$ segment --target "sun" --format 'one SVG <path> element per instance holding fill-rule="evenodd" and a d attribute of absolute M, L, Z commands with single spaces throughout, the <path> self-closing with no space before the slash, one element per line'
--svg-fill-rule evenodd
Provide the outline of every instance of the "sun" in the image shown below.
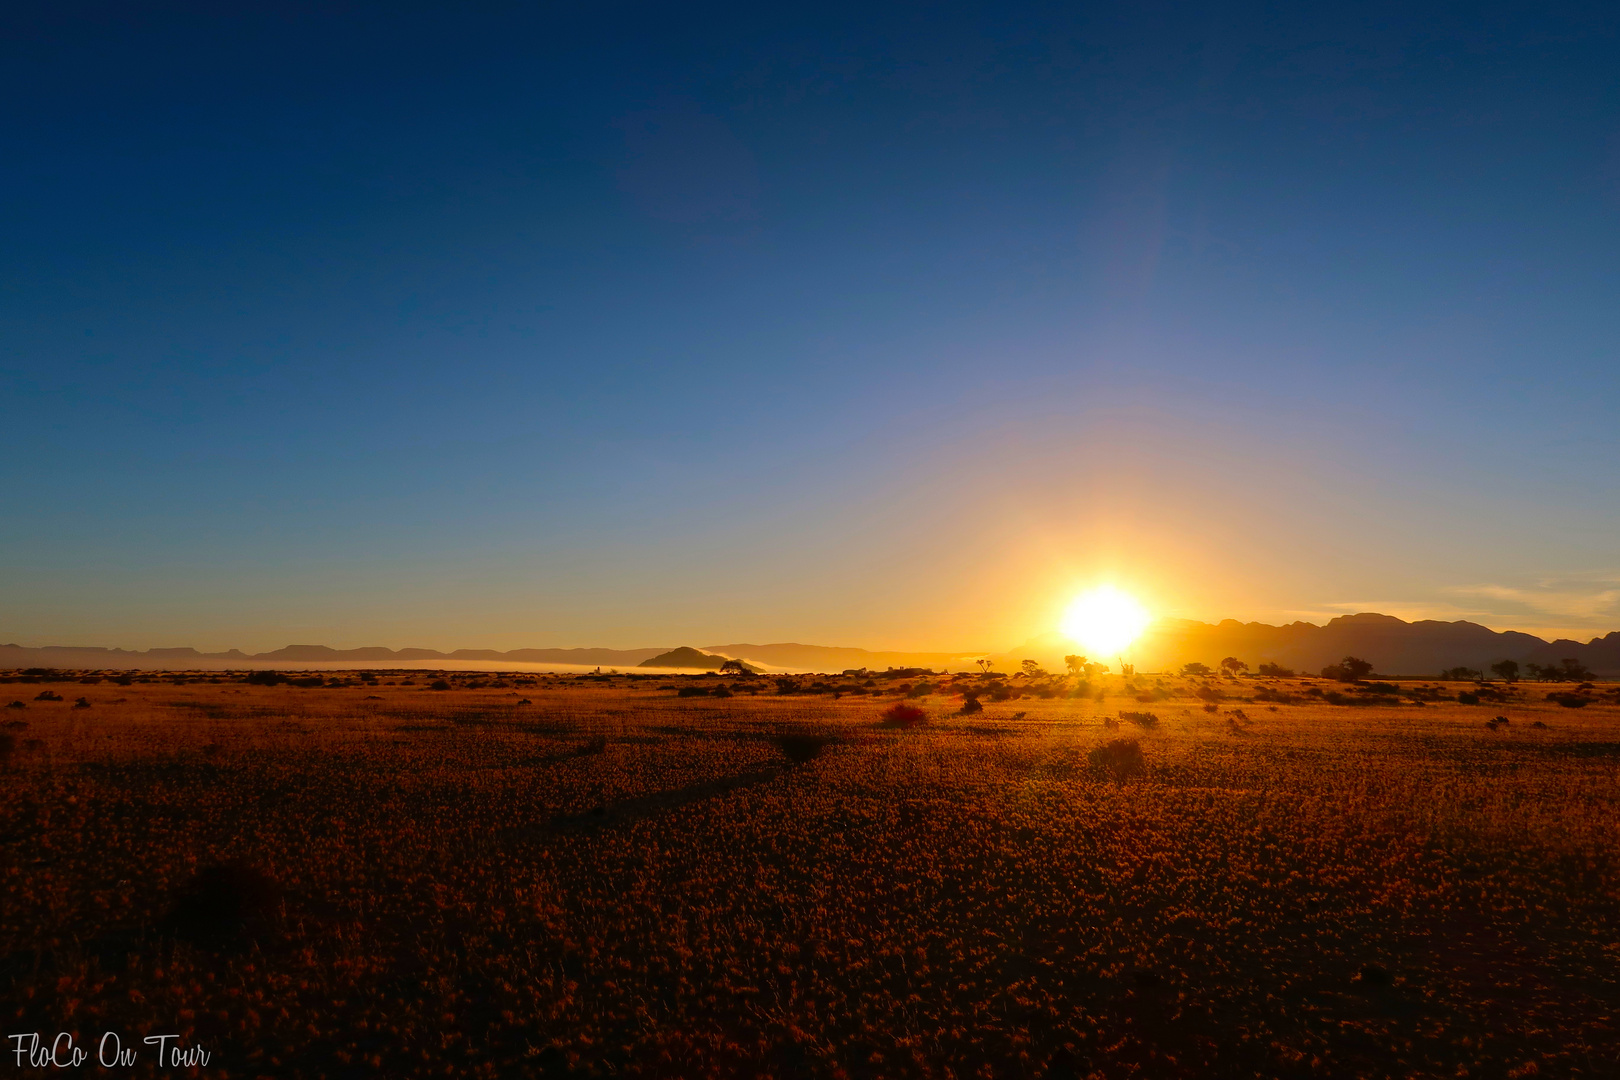
<path fill-rule="evenodd" d="M 1086 592 L 1074 600 L 1067 610 L 1060 624 L 1060 630 L 1094 656 L 1114 656 L 1124 651 L 1145 629 L 1151 621 L 1151 615 L 1135 598 L 1111 585 L 1103 585 Z"/>

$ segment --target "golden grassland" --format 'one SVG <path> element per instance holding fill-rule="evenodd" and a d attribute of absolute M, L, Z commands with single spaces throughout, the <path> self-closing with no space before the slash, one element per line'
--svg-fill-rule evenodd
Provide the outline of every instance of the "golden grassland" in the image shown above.
<path fill-rule="evenodd" d="M 959 714 L 970 678 L 747 680 L 731 697 L 677 696 L 676 686 L 719 686 L 720 679 L 457 678 L 449 691 L 388 674 L 321 687 L 250 686 L 232 678 L 0 685 L 12 753 L 0 774 L 0 984 L 5 1030 L 98 1034 L 174 1032 L 213 1053 L 203 1076 L 387 1076 L 1265 1077 L 1620 1075 L 1620 872 L 1620 696 L 1593 687 L 1577 709 L 1522 684 L 1504 701 L 1463 705 L 1440 683 L 1339 706 L 1302 692 L 1323 683 L 1111 678 L 1079 690 L 1063 680 L 1012 680 L 976 714 Z M 884 726 L 882 711 L 905 698 L 929 716 L 914 727 Z M 1097 748 L 1127 736 L 1141 748 L 1141 768 Z"/>

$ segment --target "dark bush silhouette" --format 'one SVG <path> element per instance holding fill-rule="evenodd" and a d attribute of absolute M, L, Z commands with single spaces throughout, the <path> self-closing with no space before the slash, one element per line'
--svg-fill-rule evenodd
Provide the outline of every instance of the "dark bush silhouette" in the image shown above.
<path fill-rule="evenodd" d="M 924 722 L 927 718 L 924 710 L 915 706 L 900 702 L 891 706 L 882 713 L 882 726 L 898 728 L 913 728 Z"/>
<path fill-rule="evenodd" d="M 286 681 L 286 677 L 277 671 L 269 670 L 251 672 L 245 677 L 244 682 L 251 685 L 274 686 Z"/>
<path fill-rule="evenodd" d="M 240 861 L 206 865 L 176 894 L 172 906 L 162 922 L 162 929 L 181 937 L 195 940 L 227 937 L 238 933 L 247 926 L 269 914 L 281 896 L 280 886 L 268 876 Z"/>
<path fill-rule="evenodd" d="M 27 704 L 19 700 L 15 700 L 4 706 L 8 709 L 27 709 Z"/>
<path fill-rule="evenodd" d="M 1142 772 L 1145 767 L 1145 762 L 1139 743 L 1133 738 L 1119 738 L 1108 741 L 1088 752 L 1087 762 L 1095 770 L 1103 773 L 1117 782 L 1125 780 Z"/>
<path fill-rule="evenodd" d="M 773 742 L 788 760 L 794 764 L 804 764 L 818 757 L 833 740 L 827 736 L 804 733 L 780 733 L 773 738 Z"/>
<path fill-rule="evenodd" d="M 14 752 L 16 744 L 16 740 L 14 736 L 9 733 L 0 733 L 0 764 L 7 763 Z"/>
<path fill-rule="evenodd" d="M 1498 677 L 1509 683 L 1517 681 L 1520 671 L 1520 665 L 1514 660 L 1508 659 L 1493 663 L 1490 667 L 1490 671 Z"/>
<path fill-rule="evenodd" d="M 1190 662 L 1182 666 L 1181 671 L 1181 675 L 1185 677 L 1206 677 L 1213 673 L 1211 668 L 1207 665 L 1200 662 Z"/>
<path fill-rule="evenodd" d="M 1592 679 L 1592 672 L 1575 658 L 1566 658 L 1555 665 L 1542 665 L 1531 663 L 1526 665 L 1526 669 L 1531 676 L 1539 680 L 1555 682 L 1564 681 L 1580 683 Z"/>
<path fill-rule="evenodd" d="M 969 715 L 982 712 L 983 707 L 976 694 L 970 692 L 963 695 L 963 703 L 959 711 L 959 715 Z"/>
<path fill-rule="evenodd" d="M 708 687 L 700 686 L 684 686 L 677 689 L 677 696 L 682 698 L 702 696 L 709 696 L 711 691 Z"/>
<path fill-rule="evenodd" d="M 1384 989 L 1390 986 L 1392 981 L 1390 973 L 1383 966 L 1376 964 L 1367 964 L 1362 966 L 1352 981 L 1362 987 L 1369 989 Z"/>
<path fill-rule="evenodd" d="M 1159 719 L 1154 713 L 1150 712 L 1120 711 L 1119 715 L 1120 719 L 1134 723 L 1146 729 L 1151 729 L 1159 724 Z"/>
<path fill-rule="evenodd" d="M 1352 656 L 1346 656 L 1337 664 L 1324 667 L 1321 672 L 1322 677 L 1350 683 L 1359 682 L 1373 672 L 1373 666 L 1371 662 Z"/>
<path fill-rule="evenodd" d="M 447 691 L 451 689 L 451 684 L 447 681 L 443 679 L 439 679 L 430 684 L 429 689 L 437 691 Z"/>
<path fill-rule="evenodd" d="M 34 701 L 42 701 L 59 702 L 64 700 L 62 696 L 51 691 L 43 691 L 35 697 Z"/>
<path fill-rule="evenodd" d="M 1477 705 L 1480 701 L 1479 694 L 1470 692 L 1464 691 L 1458 693 L 1457 698 L 1459 703 L 1467 705 Z"/>
<path fill-rule="evenodd" d="M 1263 677 L 1284 678 L 1292 678 L 1296 676 L 1293 669 L 1287 668 L 1275 663 L 1261 663 L 1256 670 L 1258 675 Z"/>

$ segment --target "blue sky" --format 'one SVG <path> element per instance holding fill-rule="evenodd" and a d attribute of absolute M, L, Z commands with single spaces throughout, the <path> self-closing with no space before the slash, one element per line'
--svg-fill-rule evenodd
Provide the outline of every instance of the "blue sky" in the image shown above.
<path fill-rule="evenodd" d="M 1620 13 L 1597 5 L 1128 5 L 718 7 L 19 7 L 0 19 L 0 441 L 0 638 L 24 642 L 267 648 L 291 641 L 457 647 L 674 644 L 766 639 L 917 648 L 1003 648 L 1048 628 L 1077 588 L 1113 579 L 1173 616 L 1320 620 L 1358 608 L 1587 635 L 1620 627 L 1620 303 Z"/>

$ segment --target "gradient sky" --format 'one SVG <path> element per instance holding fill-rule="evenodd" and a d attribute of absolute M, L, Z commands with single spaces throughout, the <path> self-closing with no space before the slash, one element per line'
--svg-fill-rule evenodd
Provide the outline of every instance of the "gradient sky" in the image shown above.
<path fill-rule="evenodd" d="M 294 641 L 448 648 L 799 641 L 919 649 L 1003 649 L 1051 627 L 1078 588 L 1112 579 L 1171 616 L 1289 621 L 1367 610 L 1589 636 L 1620 627 L 1620 12 L 1615 5 L 1154 4 L 950 6 L 458 5 L 8 5 L 0 21 L 0 641 L 264 649 Z"/>

